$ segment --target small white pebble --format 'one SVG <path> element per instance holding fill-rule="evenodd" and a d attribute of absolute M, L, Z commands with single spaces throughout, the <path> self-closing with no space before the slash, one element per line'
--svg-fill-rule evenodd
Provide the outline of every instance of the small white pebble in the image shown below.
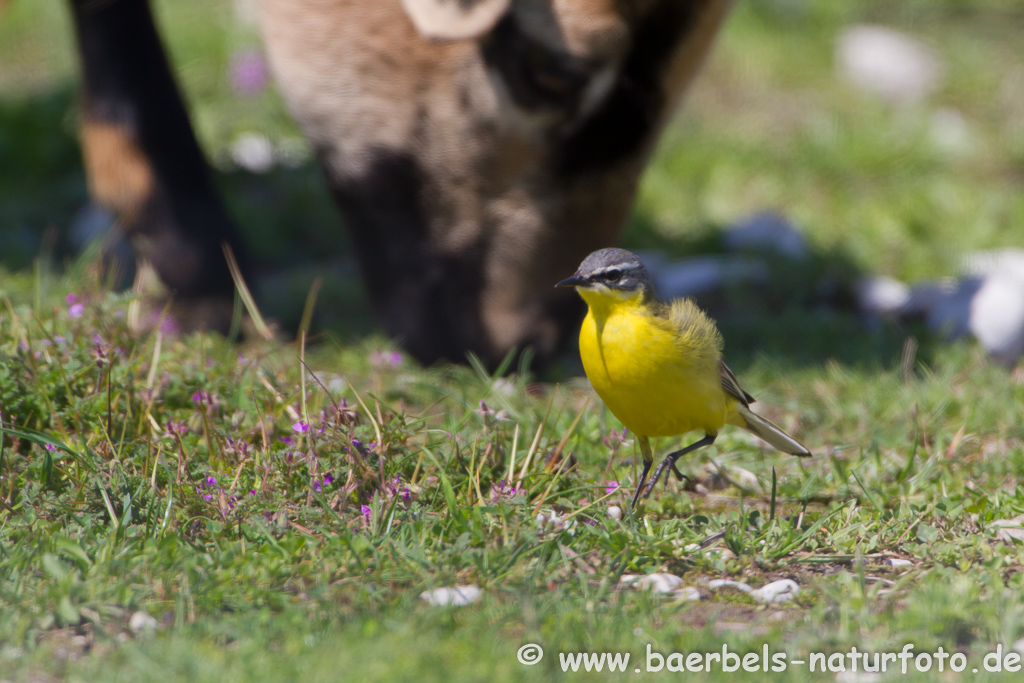
<path fill-rule="evenodd" d="M 635 583 L 639 589 L 645 590 L 649 590 L 656 593 L 672 593 L 682 585 L 682 578 L 673 574 L 663 573 L 654 573 L 643 577 Z"/>
<path fill-rule="evenodd" d="M 686 586 L 675 591 L 673 595 L 677 600 L 686 601 L 697 601 L 701 600 L 701 593 L 696 587 L 690 586 Z"/>
<path fill-rule="evenodd" d="M 722 560 L 725 561 L 733 560 L 737 558 L 737 556 L 734 552 L 727 548 L 723 548 L 719 550 L 708 551 L 710 555 L 713 552 L 717 552 Z"/>
<path fill-rule="evenodd" d="M 632 587 L 642 590 L 649 590 L 656 593 L 672 593 L 678 589 L 682 583 L 682 579 L 676 575 L 665 573 L 655 573 L 646 575 L 635 575 L 629 574 L 623 575 L 620 579 L 619 588 Z"/>
<path fill-rule="evenodd" d="M 783 579 L 765 585 L 759 589 L 754 590 L 752 594 L 758 602 L 773 603 L 783 602 L 793 599 L 799 593 L 800 589 L 799 585 L 795 582 L 789 579 Z"/>
<path fill-rule="evenodd" d="M 482 589 L 475 585 L 457 585 L 455 586 L 438 588 L 421 593 L 420 598 L 425 600 L 433 606 L 463 606 L 477 601 L 482 595 Z"/>
<path fill-rule="evenodd" d="M 762 491 L 761 484 L 757 476 L 748 470 L 740 467 L 731 467 L 728 471 L 733 480 L 744 490 L 753 491 Z"/>
<path fill-rule="evenodd" d="M 936 89 L 944 68 L 935 53 L 920 41 L 906 34 L 881 26 L 860 25 L 848 28 L 839 35 L 836 61 L 843 75 L 860 89 L 895 104 L 908 104 L 921 101 Z"/>
<path fill-rule="evenodd" d="M 1020 515 L 1013 518 L 992 521 L 989 525 L 998 529 L 996 537 L 1000 541 L 1011 544 L 1017 540 L 1024 540 L 1024 515 Z"/>
<path fill-rule="evenodd" d="M 898 558 L 890 558 L 889 563 L 890 561 L 891 566 L 895 568 L 911 566 L 913 565 L 913 562 L 909 560 Z"/>
<path fill-rule="evenodd" d="M 879 275 L 870 275 L 858 279 L 854 284 L 854 288 L 858 306 L 862 312 L 870 314 L 883 316 L 898 313 L 907 303 L 910 299 L 910 290 L 908 286 L 895 279 Z"/>
<path fill-rule="evenodd" d="M 617 506 L 613 505 L 608 507 L 607 511 L 609 516 L 610 517 L 617 520 L 620 520 L 622 516 L 622 510 Z"/>
<path fill-rule="evenodd" d="M 129 627 L 133 633 L 138 634 L 144 631 L 151 631 L 156 629 L 159 625 L 156 619 L 144 611 L 137 611 L 130 616 Z"/>
<path fill-rule="evenodd" d="M 237 166 L 254 173 L 266 173 L 274 166 L 274 152 L 272 142 L 265 136 L 252 133 L 244 133 L 231 143 L 230 152 L 232 160 Z"/>
<path fill-rule="evenodd" d="M 753 589 L 749 585 L 745 583 L 727 579 L 716 579 L 708 582 L 708 587 L 713 590 L 724 587 L 732 587 L 747 593 L 752 593 Z"/>

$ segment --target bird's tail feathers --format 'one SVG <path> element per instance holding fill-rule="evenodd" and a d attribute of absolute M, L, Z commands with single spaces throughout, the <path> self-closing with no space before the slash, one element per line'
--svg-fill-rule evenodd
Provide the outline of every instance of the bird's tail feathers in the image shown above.
<path fill-rule="evenodd" d="M 779 427 L 770 421 L 754 413 L 744 406 L 739 406 L 738 410 L 741 420 L 740 426 L 745 428 L 773 446 L 783 452 L 801 457 L 807 457 L 811 455 L 810 451 Z"/>

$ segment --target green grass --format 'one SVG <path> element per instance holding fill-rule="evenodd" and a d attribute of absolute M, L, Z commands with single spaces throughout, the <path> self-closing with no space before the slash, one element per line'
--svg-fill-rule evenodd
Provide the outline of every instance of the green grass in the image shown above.
<path fill-rule="evenodd" d="M 617 425 L 580 381 L 537 385 L 522 371 L 502 380 L 467 367 L 418 368 L 379 339 L 344 345 L 329 341 L 307 351 L 305 380 L 299 344 L 236 343 L 206 336 L 171 338 L 130 335 L 131 299 L 103 294 L 83 275 L 76 281 L 42 271 L 35 277 L 6 275 L 0 329 L 0 402 L 6 431 L 0 456 L 0 657 L 16 680 L 46 672 L 68 680 L 406 680 L 528 680 L 559 677 L 557 653 L 589 650 L 632 653 L 718 650 L 759 651 L 763 642 L 793 658 L 815 651 L 930 649 L 964 652 L 974 664 L 997 642 L 1007 647 L 1024 634 L 1020 546 L 996 541 L 994 521 L 1024 513 L 1024 457 L 1018 411 L 1024 389 L 968 346 L 944 348 L 928 367 L 858 368 L 833 364 L 784 370 L 766 357 L 749 363 L 742 379 L 762 398 L 768 415 L 797 432 L 817 455 L 805 462 L 764 450 L 743 434 L 728 430 L 713 449 L 684 463 L 685 472 L 713 489 L 704 497 L 671 485 L 653 496 L 641 517 L 609 518 L 608 505 L 626 506 L 634 478 L 632 441 L 618 447 L 607 437 Z M 701 602 L 676 601 L 616 588 L 621 573 L 673 572 L 704 593 Z M 803 590 L 795 602 L 763 607 L 740 593 L 710 591 L 706 582 L 724 576 L 759 585 L 782 577 L 796 580 Z M 425 589 L 461 583 L 481 584 L 483 600 L 462 608 L 432 608 L 417 597 Z M 748 470 L 744 488 L 714 489 L 703 465 L 712 459 L 738 479 Z M 517 664 L 515 651 L 528 641 L 543 645 L 549 654 L 535 669 Z M 156 633 L 132 635 L 128 619 L 141 610 L 159 621 Z M 686 548 L 719 531 L 726 534 L 707 551 Z M 554 511 L 569 522 L 560 530 L 537 520 Z M 521 492 L 499 494 L 512 469 Z M 889 566 L 893 556 L 914 562 L 908 569 Z M 68 293 L 85 309 L 72 318 Z M 606 494 L 612 479 L 624 486 Z"/>
<path fill-rule="evenodd" d="M 89 258 L 70 255 L 61 236 L 86 196 L 74 140 L 73 57 L 63 5 L 55 0 L 16 0 L 0 21 L 0 159 L 0 213 L 0 420 L 0 680 L 379 681 L 504 681 L 610 677 L 560 671 L 558 652 L 626 652 L 642 668 L 648 644 L 659 652 L 776 651 L 807 660 L 811 652 L 916 650 L 964 653 L 970 678 L 987 652 L 1024 638 L 1024 547 L 997 539 L 995 522 L 1024 514 L 1024 388 L 1018 375 L 991 366 L 973 344 L 950 345 L 896 325 L 868 331 L 824 282 L 847 280 L 863 270 L 914 280 L 951 274 L 963 251 L 1015 244 L 1024 216 L 1024 139 L 1019 36 L 1024 17 L 1015 2 L 799 3 L 763 0 L 739 5 L 688 105 L 668 132 L 644 181 L 626 243 L 684 253 L 717 249 L 717 228 L 766 207 L 793 218 L 808 235 L 815 258 L 800 272 L 778 263 L 768 287 L 726 292 L 722 320 L 730 363 L 765 412 L 815 450 L 807 461 L 777 455 L 734 430 L 682 468 L 711 491 L 703 496 L 673 482 L 653 495 L 641 516 L 614 520 L 608 506 L 626 507 L 635 477 L 634 445 L 610 438 L 617 424 L 568 365 L 539 378 L 520 371 L 501 379 L 467 367 L 419 368 L 373 331 L 322 181 L 310 164 L 260 177 L 226 170 L 218 177 L 271 285 L 262 303 L 279 318 L 296 317 L 313 274 L 333 273 L 321 298 L 320 333 L 309 345 L 129 334 L 133 299 L 103 292 Z M 253 32 L 234 21 L 227 3 L 176 0 L 155 3 L 206 149 L 220 161 L 235 134 L 254 130 L 281 142 L 298 139 L 273 91 L 244 102 L 232 95 L 225 75 L 232 51 L 253 46 Z M 916 109 L 890 111 L 835 78 L 831 54 L 836 33 L 853 20 L 886 23 L 923 37 L 947 61 L 940 92 Z M 953 157 L 935 147 L 928 132 L 932 115 L 943 106 L 962 112 L 978 144 Z M 619 575 L 674 572 L 704 596 L 694 603 L 617 588 Z M 708 589 L 720 577 L 758 585 L 786 577 L 800 583 L 794 602 L 761 606 L 739 591 Z M 482 586 L 482 600 L 461 608 L 432 607 L 418 597 L 424 590 L 465 582 Z M 716 488 L 705 467 L 712 459 L 745 487 Z M 547 655 L 533 668 L 515 660 L 523 644 L 540 643 Z M 157 619 L 156 630 L 134 633 L 128 623 L 140 611 Z M 794 665 L 780 680 L 835 680 Z M 496 489 L 512 470 L 521 490 L 510 496 Z M 569 522 L 559 530 L 537 520 L 554 512 Z M 724 531 L 707 551 L 687 547 Z M 656 444 L 660 453 L 685 442 L 681 437 Z"/>

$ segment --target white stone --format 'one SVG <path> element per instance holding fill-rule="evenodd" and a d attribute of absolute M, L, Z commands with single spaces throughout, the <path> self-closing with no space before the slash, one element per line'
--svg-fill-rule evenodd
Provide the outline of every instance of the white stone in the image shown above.
<path fill-rule="evenodd" d="M 964 257 L 961 264 L 962 270 L 969 275 L 984 276 L 1000 273 L 1011 274 L 1024 282 L 1024 249 L 1016 248 L 1002 248 L 991 250 L 985 250 L 973 252 Z"/>
<path fill-rule="evenodd" d="M 677 590 L 673 593 L 673 597 L 678 600 L 685 601 L 699 601 L 702 597 L 700 592 L 696 587 L 690 586 L 686 586 Z"/>
<path fill-rule="evenodd" d="M 607 512 L 610 517 L 617 520 L 620 520 L 622 516 L 622 510 L 618 506 L 612 505 L 608 507 Z"/>
<path fill-rule="evenodd" d="M 274 152 L 272 143 L 266 136 L 254 133 L 243 133 L 231 143 L 230 150 L 231 159 L 237 166 L 254 173 L 267 173 L 274 165 Z"/>
<path fill-rule="evenodd" d="M 648 590 L 655 593 L 673 593 L 681 587 L 683 581 L 681 577 L 672 574 L 664 573 L 654 573 L 646 575 L 622 575 L 620 582 L 620 586 L 627 586 L 634 587 L 641 590 Z"/>
<path fill-rule="evenodd" d="M 991 526 L 998 528 L 996 539 L 1007 543 L 1012 543 L 1019 540 L 1024 540 L 1024 515 L 1020 515 L 1010 519 L 996 520 L 990 523 Z"/>
<path fill-rule="evenodd" d="M 727 561 L 737 559 L 737 555 L 731 550 L 727 548 L 723 548 L 715 550 L 710 550 L 705 554 L 709 555 L 716 552 L 723 561 Z"/>
<path fill-rule="evenodd" d="M 1012 367 L 1024 352 L 1024 284 L 1010 273 L 998 273 L 986 277 L 970 304 L 969 325 L 970 330 L 989 354 L 991 358 L 1004 365 Z"/>
<path fill-rule="evenodd" d="M 735 588 L 749 594 L 755 590 L 745 583 L 727 579 L 715 579 L 708 582 L 708 587 L 713 590 L 724 587 L 730 587 Z"/>
<path fill-rule="evenodd" d="M 133 613 L 129 620 L 129 629 L 136 634 L 152 631 L 157 629 L 159 625 L 156 619 L 146 612 L 142 611 L 138 611 Z"/>
<path fill-rule="evenodd" d="M 869 275 L 860 278 L 853 284 L 859 309 L 864 313 L 874 315 L 885 316 L 899 313 L 907 304 L 910 299 L 910 288 L 902 282 L 889 277 L 878 275 Z"/>
<path fill-rule="evenodd" d="M 1024 249 L 1008 248 L 973 253 L 964 258 L 963 268 L 979 284 L 972 299 L 968 316 L 968 327 L 993 359 L 1008 366 L 1013 365 L 1024 352 Z"/>
<path fill-rule="evenodd" d="M 755 474 L 747 469 L 736 466 L 732 466 L 727 469 L 729 475 L 739 486 L 743 490 L 747 492 L 762 492 L 761 482 Z"/>
<path fill-rule="evenodd" d="M 799 593 L 800 589 L 797 583 L 788 579 L 784 579 L 770 583 L 758 589 L 753 589 L 746 583 L 725 579 L 717 579 L 709 582 L 708 587 L 713 590 L 724 587 L 732 587 L 749 594 L 758 602 L 769 603 L 777 603 L 790 600 Z"/>
<path fill-rule="evenodd" d="M 842 75 L 862 90 L 895 104 L 906 104 L 920 102 L 937 88 L 943 67 L 934 53 L 918 41 L 900 32 L 880 26 L 859 25 L 848 28 L 840 35 L 837 46 L 837 63 Z"/>
<path fill-rule="evenodd" d="M 898 558 L 890 558 L 889 563 L 894 568 L 898 568 L 912 566 L 913 562 L 909 560 Z"/>
<path fill-rule="evenodd" d="M 422 592 L 420 597 L 433 606 L 463 606 L 477 601 L 482 595 L 482 589 L 476 585 L 458 585 L 449 587 L 444 587 Z"/>
<path fill-rule="evenodd" d="M 771 603 L 777 603 L 787 601 L 793 599 L 800 591 L 799 585 L 795 582 L 789 579 L 782 579 L 765 585 L 760 588 L 753 591 L 752 594 L 758 602 Z"/>

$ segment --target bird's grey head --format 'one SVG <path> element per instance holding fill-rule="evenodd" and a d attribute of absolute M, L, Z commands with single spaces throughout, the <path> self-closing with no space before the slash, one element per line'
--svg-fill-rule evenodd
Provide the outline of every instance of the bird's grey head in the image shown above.
<path fill-rule="evenodd" d="M 627 293 L 639 292 L 647 296 L 653 295 L 654 291 L 650 276 L 644 265 L 636 255 L 626 250 L 617 248 L 607 248 L 593 252 L 585 258 L 573 276 L 562 281 L 556 286 L 574 286 L 585 289 L 606 288 L 613 291 Z"/>

